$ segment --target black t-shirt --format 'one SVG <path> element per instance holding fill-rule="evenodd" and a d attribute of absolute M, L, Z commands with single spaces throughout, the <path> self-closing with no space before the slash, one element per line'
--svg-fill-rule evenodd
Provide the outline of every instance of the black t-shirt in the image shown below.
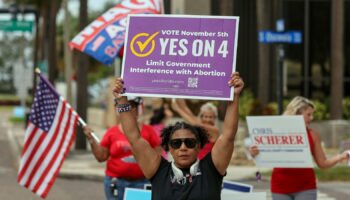
<path fill-rule="evenodd" d="M 196 176 L 191 176 L 189 173 L 189 169 L 182 170 L 184 173 L 186 178 L 179 182 L 173 179 L 174 176 L 172 170 L 171 163 L 162 158 L 159 168 L 156 173 L 151 179 L 152 187 L 152 200 L 220 200 L 221 196 L 221 193 L 223 177 L 217 170 L 214 165 L 212 161 L 211 153 L 210 153 L 200 161 L 198 171 Z"/>

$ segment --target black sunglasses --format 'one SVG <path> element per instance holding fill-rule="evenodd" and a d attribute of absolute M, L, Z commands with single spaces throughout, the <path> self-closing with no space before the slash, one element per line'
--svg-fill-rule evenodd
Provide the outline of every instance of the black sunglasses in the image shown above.
<path fill-rule="evenodd" d="M 195 138 L 177 138 L 179 139 L 174 139 L 170 140 L 169 144 L 173 149 L 177 149 L 181 147 L 182 143 L 185 143 L 185 146 L 188 148 L 195 148 L 198 142 Z"/>

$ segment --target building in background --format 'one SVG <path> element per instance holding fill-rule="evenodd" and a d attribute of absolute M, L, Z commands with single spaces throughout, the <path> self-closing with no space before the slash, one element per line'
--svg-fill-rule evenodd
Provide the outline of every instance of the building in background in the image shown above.
<path fill-rule="evenodd" d="M 240 16 L 237 69 L 244 78 L 247 87 L 251 89 L 254 94 L 263 105 L 278 100 L 278 78 L 283 77 L 282 89 L 283 99 L 288 99 L 296 95 L 302 95 L 312 99 L 318 99 L 330 105 L 331 115 L 333 110 L 341 110 L 341 103 L 331 100 L 337 98 L 350 97 L 350 83 L 350 39 L 344 36 L 350 35 L 350 0 L 333 1 L 328 0 L 205 0 L 164 0 L 165 9 L 166 13 L 175 14 L 216 15 Z M 280 19 L 284 20 L 284 31 L 300 31 L 302 35 L 302 44 L 266 44 L 258 42 L 259 31 L 267 30 L 276 31 L 276 22 Z M 283 49 L 283 59 L 279 59 L 279 49 Z M 331 74 L 341 74 L 337 76 L 332 78 Z M 335 115 L 333 119 L 340 118 Z M 282 68 L 282 73 L 278 72 Z M 332 89 L 332 85 L 337 87 Z"/>

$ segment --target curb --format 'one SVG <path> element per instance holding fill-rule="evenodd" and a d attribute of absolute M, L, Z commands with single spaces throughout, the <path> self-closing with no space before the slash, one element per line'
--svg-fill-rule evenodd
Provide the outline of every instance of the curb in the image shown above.
<path fill-rule="evenodd" d="M 65 172 L 60 172 L 58 176 L 59 177 L 61 178 L 75 180 L 73 179 L 86 180 L 99 182 L 103 182 L 104 178 L 99 175 L 90 174 L 90 175 L 85 174 L 81 173 L 82 174 L 76 173 L 77 174 L 73 173 Z"/>
<path fill-rule="evenodd" d="M 11 153 L 14 159 L 14 163 L 13 161 L 14 166 L 17 170 L 19 169 L 20 159 L 20 153 L 21 155 L 20 148 L 20 144 L 16 140 L 12 130 L 12 125 L 8 123 L 4 122 L 2 124 L 2 128 L 6 129 L 6 132 L 9 143 L 11 149 Z"/>

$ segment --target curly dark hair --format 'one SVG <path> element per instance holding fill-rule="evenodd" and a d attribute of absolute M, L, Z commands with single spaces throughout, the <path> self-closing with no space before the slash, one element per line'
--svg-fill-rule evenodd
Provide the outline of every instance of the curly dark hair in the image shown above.
<path fill-rule="evenodd" d="M 206 130 L 198 126 L 193 126 L 185 122 L 176 122 L 176 124 L 175 125 L 171 125 L 163 129 L 161 135 L 162 141 L 161 145 L 165 151 L 169 151 L 169 147 L 168 145 L 170 141 L 171 135 L 176 131 L 182 129 L 186 129 L 188 130 L 195 135 L 196 139 L 200 142 L 200 148 L 204 148 L 202 147 L 209 141 L 208 138 L 208 134 Z"/>
<path fill-rule="evenodd" d="M 153 112 L 153 115 L 150 120 L 150 125 L 155 125 L 161 123 L 164 118 L 166 117 L 165 112 L 165 111 L 164 107 L 160 107 L 159 109 L 155 109 Z"/>

